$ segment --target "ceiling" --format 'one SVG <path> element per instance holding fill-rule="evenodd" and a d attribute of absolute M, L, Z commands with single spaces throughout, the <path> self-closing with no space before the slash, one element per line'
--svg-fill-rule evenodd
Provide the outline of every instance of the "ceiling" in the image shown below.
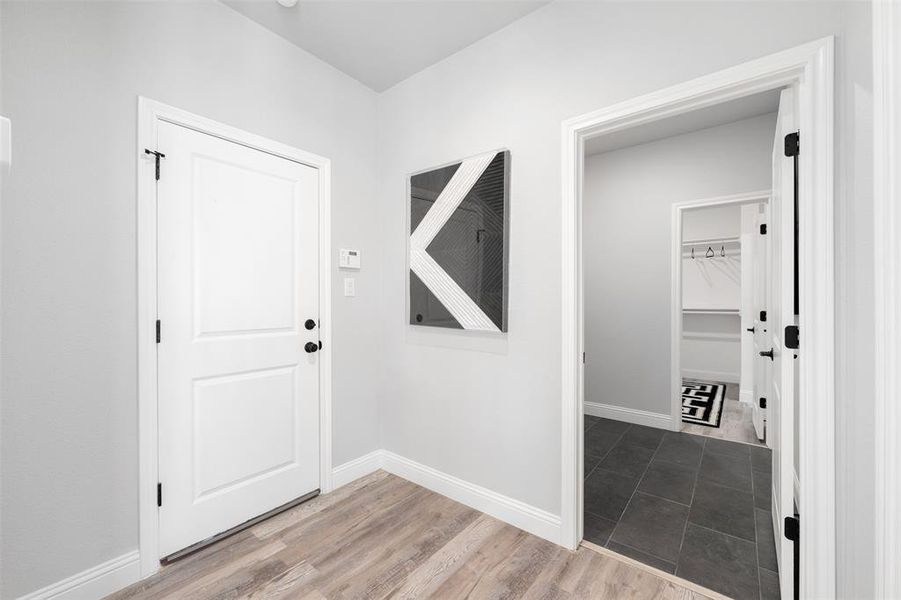
<path fill-rule="evenodd" d="M 222 0 L 228 6 L 363 83 L 375 91 L 382 91 L 488 35 L 546 4 L 549 0 L 410 0 L 394 1 L 372 0 L 335 0 L 301 1 L 292 8 L 283 7 L 275 0 Z"/>
<path fill-rule="evenodd" d="M 688 112 L 683 114 L 589 139 L 585 143 L 585 155 L 593 155 L 641 144 L 762 115 L 778 111 L 778 107 L 780 90 L 773 90 Z"/>

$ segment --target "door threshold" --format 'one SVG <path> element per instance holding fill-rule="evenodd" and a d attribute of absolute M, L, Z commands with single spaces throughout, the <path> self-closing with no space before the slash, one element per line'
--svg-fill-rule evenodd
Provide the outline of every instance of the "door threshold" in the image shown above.
<path fill-rule="evenodd" d="M 320 490 L 317 489 L 238 525 L 185 548 L 160 559 L 161 564 L 167 565 L 184 557 L 194 553 L 225 538 L 229 537 L 285 511 L 314 498 L 320 494 Z"/>
<path fill-rule="evenodd" d="M 621 562 L 640 569 L 694 592 L 701 594 L 713 600 L 731 600 L 729 597 L 710 589 L 685 579 L 646 564 L 614 551 L 583 539 L 580 545 L 587 549 L 602 555 L 610 557 Z"/>

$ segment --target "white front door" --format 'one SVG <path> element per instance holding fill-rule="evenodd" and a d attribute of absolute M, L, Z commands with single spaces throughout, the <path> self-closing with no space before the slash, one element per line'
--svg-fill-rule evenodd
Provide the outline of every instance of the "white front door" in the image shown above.
<path fill-rule="evenodd" d="M 319 318 L 318 173 L 314 168 L 163 121 L 158 130 L 158 150 L 166 155 L 158 186 L 158 303 L 160 340 L 158 346 L 159 469 L 163 503 L 159 510 L 161 556 L 166 556 L 316 490 L 319 485 L 319 355 L 304 346 L 311 341 L 318 350 L 318 327 L 307 329 L 304 323 Z"/>
<path fill-rule="evenodd" d="M 769 247 L 768 242 L 772 233 L 768 225 L 769 203 L 758 216 L 757 231 L 752 241 L 753 249 L 753 279 L 752 294 L 754 299 L 753 326 L 754 396 L 752 402 L 752 419 L 756 435 L 761 440 L 769 439 L 765 430 L 767 408 L 763 404 L 763 398 L 768 402 L 771 387 L 772 371 L 771 360 L 760 354 L 771 350 L 771 329 L 768 317 L 768 306 L 770 289 L 768 277 Z"/>
<path fill-rule="evenodd" d="M 782 598 L 790 598 L 793 594 L 793 544 L 782 534 L 784 518 L 794 515 L 794 404 L 797 362 L 796 351 L 785 347 L 785 327 L 798 323 L 794 311 L 794 178 L 793 159 L 785 156 L 785 136 L 796 131 L 795 93 L 791 88 L 781 92 L 773 153 L 773 192 L 770 211 L 773 234 L 770 240 L 769 314 L 771 342 L 773 353 L 769 419 L 768 423 L 770 446 L 773 450 L 773 514 Z"/>

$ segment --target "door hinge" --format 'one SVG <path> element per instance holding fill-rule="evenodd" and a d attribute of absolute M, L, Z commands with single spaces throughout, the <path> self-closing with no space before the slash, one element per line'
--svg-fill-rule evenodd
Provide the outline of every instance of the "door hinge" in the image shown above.
<path fill-rule="evenodd" d="M 767 398 L 763 397 L 759 397 L 759 408 L 764 409 L 768 408 L 767 407 Z"/>
<path fill-rule="evenodd" d="M 800 151 L 799 132 L 792 132 L 794 133 L 787 134 L 784 139 L 784 153 L 786 157 L 791 157 L 798 156 Z"/>
<path fill-rule="evenodd" d="M 799 514 L 784 518 L 784 534 L 787 539 L 793 542 L 793 559 L 794 585 L 793 596 L 795 600 L 798 600 L 800 596 L 800 523 Z"/>
<path fill-rule="evenodd" d="M 787 539 L 793 542 L 798 542 L 800 535 L 800 528 L 798 515 L 784 518 L 784 534 Z"/>
<path fill-rule="evenodd" d="M 795 325 L 791 325 L 785 327 L 785 347 L 792 349 L 799 349 L 799 327 Z"/>
<path fill-rule="evenodd" d="M 760 224 L 759 231 L 761 236 L 762 235 L 766 235 L 767 233 L 767 224 Z"/>
<path fill-rule="evenodd" d="M 160 180 L 160 160 L 166 156 L 165 154 L 155 151 L 149 149 L 145 149 L 145 154 L 154 156 L 155 162 L 155 180 L 158 181 Z"/>
<path fill-rule="evenodd" d="M 157 486 L 157 506 L 160 507 L 162 506 L 162 483 L 158 483 Z"/>
<path fill-rule="evenodd" d="M 767 321 L 767 312 L 766 310 L 762 310 L 759 314 L 759 319 L 762 323 Z"/>
<path fill-rule="evenodd" d="M 582 363 L 585 364 L 586 362 L 586 354 L 584 351 L 582 354 Z"/>
<path fill-rule="evenodd" d="M 156 320 L 156 343 L 160 344 L 161 340 L 161 322 L 158 318 L 158 320 Z"/>

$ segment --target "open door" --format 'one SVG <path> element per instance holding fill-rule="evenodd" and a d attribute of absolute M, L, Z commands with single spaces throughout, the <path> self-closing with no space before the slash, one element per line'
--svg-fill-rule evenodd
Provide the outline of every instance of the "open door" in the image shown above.
<path fill-rule="evenodd" d="M 765 428 L 767 405 L 770 394 L 772 375 L 771 361 L 765 356 L 771 347 L 770 325 L 768 319 L 768 309 L 770 285 L 768 280 L 769 248 L 768 216 L 770 208 L 767 204 L 758 215 L 756 226 L 757 231 L 752 241 L 752 282 L 753 310 L 751 332 L 753 336 L 753 361 L 754 395 L 752 407 L 752 419 L 757 439 L 766 440 Z"/>
<path fill-rule="evenodd" d="M 755 298 L 756 284 L 755 261 L 759 259 L 755 255 L 758 232 L 758 217 L 761 205 L 757 204 L 741 205 L 741 220 L 740 248 L 741 270 L 740 276 L 741 286 L 740 315 L 741 332 L 739 401 L 752 407 L 756 402 L 755 393 L 755 365 L 758 359 L 755 349 Z"/>
<path fill-rule="evenodd" d="M 790 88 L 781 92 L 773 152 L 773 192 L 770 206 L 771 226 L 768 231 L 769 261 L 768 315 L 772 373 L 770 399 L 768 403 L 768 444 L 773 450 L 772 484 L 773 516 L 782 599 L 795 597 L 794 547 L 792 542 L 785 537 L 783 529 L 786 517 L 795 517 L 794 483 L 795 385 L 797 378 L 797 350 L 790 347 L 796 345 L 785 332 L 797 324 L 796 305 L 796 274 L 795 179 L 794 158 L 787 156 L 786 136 L 797 133 L 796 92 Z"/>

